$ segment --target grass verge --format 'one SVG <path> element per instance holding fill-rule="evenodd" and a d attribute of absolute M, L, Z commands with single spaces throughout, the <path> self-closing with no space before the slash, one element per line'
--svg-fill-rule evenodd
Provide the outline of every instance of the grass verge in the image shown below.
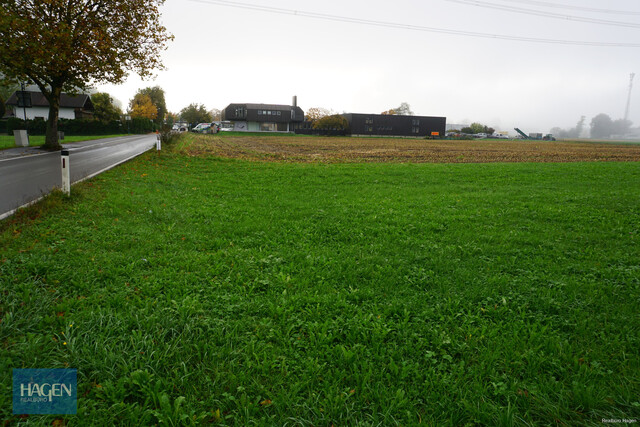
<path fill-rule="evenodd" d="M 68 143 L 84 141 L 89 141 L 99 139 L 118 137 L 121 136 L 126 136 L 124 135 L 93 135 L 91 136 L 65 136 L 65 139 L 60 142 L 63 143 Z M 5 149 L 11 148 L 15 148 L 15 137 L 12 135 L 0 135 L 0 150 Z M 30 146 L 39 146 L 44 145 L 45 139 L 45 135 L 30 135 L 29 140 Z"/>
<path fill-rule="evenodd" d="M 263 163 L 187 156 L 165 152 L 146 155 L 75 187 L 70 200 L 56 193 L 47 206 L 4 222 L 0 236 L 0 418 L 17 422 L 11 414 L 11 368 L 77 368 L 79 372 L 78 416 L 64 417 L 79 425 L 97 424 L 342 425 L 447 425 L 601 425 L 602 418 L 637 418 L 640 410 L 640 320 L 637 305 L 640 294 L 640 212 L 637 195 L 640 179 L 637 163 L 501 164 L 329 164 Z M 45 426 L 61 416 L 31 416 L 28 421 Z"/>

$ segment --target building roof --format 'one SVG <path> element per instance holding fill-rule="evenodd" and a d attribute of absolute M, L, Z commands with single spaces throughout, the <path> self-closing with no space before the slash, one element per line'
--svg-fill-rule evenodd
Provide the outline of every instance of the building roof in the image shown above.
<path fill-rule="evenodd" d="M 92 110 L 94 109 L 89 95 L 85 94 L 73 95 L 62 93 L 60 99 L 60 108 L 78 108 Z M 49 103 L 41 92 L 28 91 L 31 96 L 32 107 L 49 107 Z M 6 102 L 6 105 L 18 105 L 18 99 L 15 91 Z"/>
<path fill-rule="evenodd" d="M 294 107 L 290 105 L 266 104 L 246 103 L 233 103 L 228 106 L 244 106 L 248 109 L 253 109 L 257 110 L 262 109 L 268 110 L 283 111 L 288 111 L 292 108 L 300 108 L 298 107 Z"/>
<path fill-rule="evenodd" d="M 343 113 L 342 116 L 372 117 L 379 118 L 395 118 L 418 119 L 446 119 L 446 117 L 438 116 L 429 116 L 407 115 L 388 115 L 376 113 L 372 114 L 362 113 Z"/>
<path fill-rule="evenodd" d="M 278 123 L 299 122 L 304 121 L 304 112 L 301 108 L 297 106 L 273 104 L 243 103 L 232 103 L 222 110 L 223 114 L 223 120 L 244 120 L 262 122 L 274 122 Z M 274 117 L 271 112 L 279 113 Z M 262 114 L 266 111 L 267 115 Z"/>

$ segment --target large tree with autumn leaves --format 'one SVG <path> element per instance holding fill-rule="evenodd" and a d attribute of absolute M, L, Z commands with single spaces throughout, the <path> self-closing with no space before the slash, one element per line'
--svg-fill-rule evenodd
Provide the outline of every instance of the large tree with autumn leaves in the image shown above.
<path fill-rule="evenodd" d="M 156 119 L 158 116 L 158 109 L 153 103 L 151 99 L 148 95 L 142 93 L 138 93 L 130 102 L 129 107 L 129 113 L 132 118 L 144 118 L 152 120 Z"/>
<path fill-rule="evenodd" d="M 45 147 L 49 149 L 60 149 L 57 136 L 60 96 L 63 91 L 73 92 L 96 83 L 121 83 L 130 71 L 134 71 L 144 78 L 152 75 L 154 70 L 163 68 L 160 58 L 161 53 L 173 37 L 160 22 L 160 7 L 166 0 L 0 0 L 0 72 L 11 78 L 31 81 L 37 85 L 50 104 Z"/>

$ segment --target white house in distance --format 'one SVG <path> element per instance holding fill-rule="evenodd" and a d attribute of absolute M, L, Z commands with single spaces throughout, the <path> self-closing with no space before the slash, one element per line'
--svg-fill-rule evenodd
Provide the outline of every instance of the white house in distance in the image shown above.
<path fill-rule="evenodd" d="M 26 91 L 26 96 L 30 98 L 30 102 L 25 103 L 32 106 L 23 108 L 22 103 L 18 103 L 18 92 L 14 92 L 5 103 L 7 107 L 7 116 L 32 120 L 38 118 L 47 120 L 49 113 L 49 103 L 41 92 L 37 91 Z M 90 96 L 86 94 L 74 95 L 69 95 L 62 92 L 60 101 L 59 118 L 66 119 L 71 119 L 92 118 L 94 109 Z"/>

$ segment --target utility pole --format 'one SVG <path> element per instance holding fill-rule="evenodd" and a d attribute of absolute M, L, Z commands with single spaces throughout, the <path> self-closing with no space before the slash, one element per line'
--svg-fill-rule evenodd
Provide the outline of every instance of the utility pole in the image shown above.
<path fill-rule="evenodd" d="M 624 118 L 625 121 L 628 121 L 629 114 L 630 110 L 631 94 L 632 94 L 633 82 L 635 76 L 635 72 L 630 74 L 630 79 L 628 95 Z"/>

